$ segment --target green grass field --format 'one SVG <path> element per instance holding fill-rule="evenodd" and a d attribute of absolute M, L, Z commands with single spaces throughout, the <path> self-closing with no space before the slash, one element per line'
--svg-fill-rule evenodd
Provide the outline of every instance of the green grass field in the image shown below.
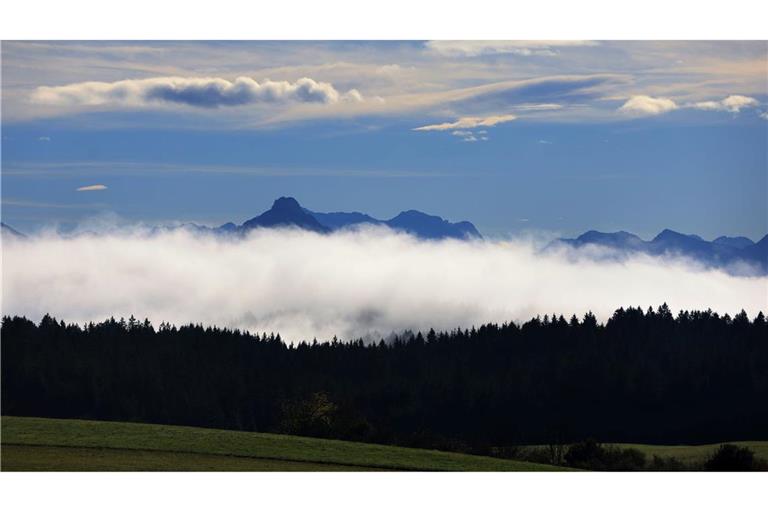
<path fill-rule="evenodd" d="M 548 471 L 565 469 L 547 465 L 438 451 L 290 436 L 187 427 L 131 423 L 15 417 L 3 416 L 2 421 L 2 443 L 0 453 L 0 468 L 4 471 L 174 471 L 354 471 L 377 470 L 452 471 Z"/>

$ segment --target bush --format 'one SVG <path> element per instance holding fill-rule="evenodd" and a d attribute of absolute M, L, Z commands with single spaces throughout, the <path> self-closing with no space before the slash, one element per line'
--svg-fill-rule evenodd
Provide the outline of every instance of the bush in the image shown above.
<path fill-rule="evenodd" d="M 646 460 L 645 454 L 634 448 L 623 449 L 616 447 L 605 447 L 593 440 L 588 440 L 571 446 L 565 456 L 565 461 L 567 465 L 583 469 L 615 471 L 628 471 L 641 470 L 645 468 Z"/>
<path fill-rule="evenodd" d="M 323 392 L 317 392 L 302 400 L 294 401 L 289 401 L 283 404 L 280 431 L 286 434 L 316 437 L 330 437 L 333 432 L 334 421 L 338 407 L 329 399 L 327 394 Z"/>
<path fill-rule="evenodd" d="M 755 463 L 754 452 L 748 448 L 730 444 L 722 444 L 705 463 L 704 468 L 709 471 L 749 471 L 755 469 Z"/>
<path fill-rule="evenodd" d="M 573 445 L 569 448 L 565 456 L 565 461 L 567 465 L 574 467 L 586 469 L 593 469 L 597 470 L 604 469 L 603 464 L 603 459 L 605 451 L 601 444 L 591 439 Z"/>
<path fill-rule="evenodd" d="M 610 447 L 605 450 L 603 458 L 605 469 L 616 471 L 635 471 L 645 469 L 646 461 L 646 456 L 642 451 L 633 448 L 623 449 L 614 447 Z"/>

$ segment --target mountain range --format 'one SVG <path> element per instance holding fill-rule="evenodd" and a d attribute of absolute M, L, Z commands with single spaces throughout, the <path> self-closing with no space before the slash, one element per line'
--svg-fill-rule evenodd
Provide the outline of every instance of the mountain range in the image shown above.
<path fill-rule="evenodd" d="M 295 227 L 324 234 L 355 226 L 372 225 L 386 226 L 394 230 L 410 234 L 421 239 L 482 239 L 481 235 L 472 223 L 465 221 L 453 223 L 438 216 L 431 215 L 415 210 L 404 211 L 389 220 L 381 220 L 360 212 L 335 212 L 327 213 L 315 212 L 302 207 L 293 197 L 283 197 L 276 199 L 269 210 L 238 225 L 232 222 L 213 228 L 190 223 L 178 227 L 196 232 L 233 235 L 242 235 L 255 228 Z M 161 231 L 175 228 L 156 228 Z"/>
<path fill-rule="evenodd" d="M 694 234 L 684 234 L 666 228 L 650 241 L 646 241 L 634 234 L 623 231 L 609 233 L 589 231 L 574 239 L 560 238 L 545 248 L 550 249 L 566 246 L 576 248 L 591 246 L 607 248 L 611 250 L 607 257 L 622 257 L 636 253 L 640 253 L 658 256 L 662 255 L 679 256 L 690 258 L 710 267 L 725 268 L 733 273 L 748 273 L 755 268 L 762 274 L 768 273 L 768 234 L 756 243 L 749 238 L 721 236 L 709 242 Z M 738 268 L 740 263 L 745 263 L 753 269 Z"/>
<path fill-rule="evenodd" d="M 358 212 L 338 212 L 322 213 L 303 208 L 293 197 L 279 197 L 269 210 L 240 224 L 229 222 L 217 227 L 210 227 L 189 223 L 178 226 L 153 228 L 153 232 L 183 229 L 194 232 L 230 236 L 241 236 L 256 228 L 294 227 L 319 233 L 326 234 L 347 228 L 366 225 L 383 226 L 427 240 L 454 239 L 465 240 L 482 239 L 482 235 L 471 222 L 465 221 L 453 223 L 442 218 L 415 210 L 404 211 L 389 220 L 377 219 L 367 214 Z M 664 255 L 680 256 L 693 259 L 708 267 L 724 268 L 729 272 L 737 274 L 754 274 L 755 269 L 762 274 L 768 274 L 768 234 L 756 243 L 749 238 L 721 236 L 709 242 L 694 234 L 684 234 L 666 228 L 651 240 L 647 241 L 632 233 L 621 231 L 608 233 L 591 230 L 575 238 L 560 238 L 545 247 L 544 252 L 564 247 L 581 248 L 592 246 L 609 249 L 602 257 L 620 258 L 639 253 L 657 256 Z M 22 233 L 3 223 L 2 236 L 25 237 Z"/>

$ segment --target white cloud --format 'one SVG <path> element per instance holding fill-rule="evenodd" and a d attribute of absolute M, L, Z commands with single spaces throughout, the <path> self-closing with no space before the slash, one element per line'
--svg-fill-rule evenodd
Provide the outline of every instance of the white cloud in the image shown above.
<path fill-rule="evenodd" d="M 38 136 L 38 141 L 43 142 L 50 142 L 51 140 L 52 139 L 48 136 L 40 136 L 39 138 Z"/>
<path fill-rule="evenodd" d="M 693 103 L 692 107 L 701 110 L 723 110 L 722 104 L 718 101 L 704 101 L 702 102 Z"/>
<path fill-rule="evenodd" d="M 653 97 L 645 95 L 636 95 L 627 100 L 619 109 L 619 111 L 637 115 L 657 115 L 682 108 L 691 108 L 700 110 L 715 111 L 725 111 L 733 113 L 737 113 L 746 108 L 758 107 L 759 103 L 755 98 L 739 95 L 731 95 L 721 100 L 716 101 L 712 100 L 679 105 L 670 98 L 658 97 Z"/>
<path fill-rule="evenodd" d="M 108 187 L 102 184 L 94 184 L 96 185 L 83 186 L 76 189 L 76 191 L 80 192 L 95 191 L 106 190 Z"/>
<path fill-rule="evenodd" d="M 448 122 L 418 127 L 413 129 L 415 131 L 444 131 L 460 129 L 469 129 L 479 127 L 490 127 L 517 119 L 517 116 L 510 114 L 499 115 L 484 117 L 463 117 L 453 122 Z"/>
<path fill-rule="evenodd" d="M 113 82 L 84 82 L 52 87 L 38 87 L 31 95 L 31 101 L 40 104 L 60 106 L 144 106 L 154 104 L 182 104 L 197 107 L 210 108 L 265 103 L 321 103 L 330 104 L 344 101 L 359 102 L 363 99 L 359 91 L 352 89 L 345 93 L 340 93 L 329 83 L 316 81 L 309 78 L 300 78 L 294 82 L 266 80 L 259 82 L 249 77 L 239 77 L 232 81 L 221 78 L 156 77 L 158 78 L 124 80 Z"/>
<path fill-rule="evenodd" d="M 626 101 L 619 109 L 620 111 L 637 115 L 656 115 L 661 114 L 678 109 L 678 105 L 671 99 L 662 97 L 656 98 L 645 95 L 635 95 Z"/>
<path fill-rule="evenodd" d="M 727 111 L 733 113 L 737 113 L 746 108 L 750 108 L 758 106 L 759 102 L 754 98 L 741 95 L 731 95 L 719 101 L 707 101 L 694 103 L 691 107 L 702 110 Z"/>
<path fill-rule="evenodd" d="M 545 103 L 540 104 L 525 104 L 517 105 L 513 108 L 516 110 L 527 111 L 540 111 L 555 110 L 559 110 L 563 108 L 561 104 Z"/>
<path fill-rule="evenodd" d="M 463 40 L 454 41 L 446 40 L 428 41 L 425 45 L 431 51 L 444 56 L 451 56 L 472 57 L 493 54 L 513 54 L 525 56 L 553 56 L 558 54 L 556 48 L 563 47 L 595 46 L 599 43 L 592 41 L 545 40 L 537 41 L 526 41 L 522 40 L 510 41 L 497 41 Z"/>
<path fill-rule="evenodd" d="M 768 120 L 768 112 L 761 112 L 763 113 L 759 114 L 759 117 L 763 119 Z"/>
<path fill-rule="evenodd" d="M 705 271 L 686 261 L 639 256 L 622 262 L 598 261 L 569 252 L 543 255 L 527 243 L 517 241 L 421 242 L 380 228 L 325 236 L 301 231 L 255 230 L 247 239 L 229 241 L 178 232 L 149 237 L 127 235 L 89 236 L 67 239 L 51 236 L 3 244 L 3 314 L 22 314 L 38 321 L 45 312 L 72 322 L 100 321 L 110 316 L 148 318 L 154 322 L 215 324 L 261 332 L 279 331 L 288 340 L 355 336 L 412 329 L 468 327 L 486 322 L 525 321 L 538 314 L 582 314 L 589 310 L 606 320 L 618 306 L 656 306 L 666 301 L 673 310 L 710 308 L 721 313 L 736 313 L 744 308 L 751 316 L 766 308 L 767 277 L 739 278 L 717 271 Z"/>
<path fill-rule="evenodd" d="M 479 130 L 474 132 L 467 130 L 456 130 L 452 132 L 451 131 L 451 135 L 461 138 L 463 142 L 472 142 L 487 141 L 488 139 L 486 130 Z"/>

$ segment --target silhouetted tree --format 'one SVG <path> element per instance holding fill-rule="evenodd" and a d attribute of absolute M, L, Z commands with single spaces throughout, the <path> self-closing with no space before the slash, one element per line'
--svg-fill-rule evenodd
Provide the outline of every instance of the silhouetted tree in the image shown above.
<path fill-rule="evenodd" d="M 255 335 L 241 330 L 161 323 L 158 329 L 133 317 L 77 326 L 44 315 L 38 325 L 22 317 L 3 317 L 0 343 L 2 366 L 2 413 L 8 415 L 123 420 L 272 432 L 285 431 L 364 441 L 471 451 L 477 453 L 509 453 L 513 445 L 545 445 L 543 460 L 568 459 L 561 446 L 593 438 L 605 443 L 618 442 L 698 444 L 734 439 L 763 439 L 768 428 L 768 344 L 768 323 L 761 312 L 752 322 L 744 312 L 732 318 L 709 311 L 681 311 L 675 317 L 664 304 L 657 309 L 619 308 L 603 325 L 591 314 L 568 321 L 557 313 L 518 324 L 512 322 L 422 333 L 402 333 L 390 341 L 366 345 L 360 340 L 285 344 L 277 333 Z M 638 454 L 616 454 L 605 444 L 598 462 L 606 467 L 639 467 Z M 587 460 L 575 450 L 571 460 Z"/>
<path fill-rule="evenodd" d="M 706 462 L 704 466 L 707 471 L 749 471 L 753 469 L 754 465 L 754 452 L 746 447 L 741 447 L 731 444 L 723 444 L 717 450 Z"/>

